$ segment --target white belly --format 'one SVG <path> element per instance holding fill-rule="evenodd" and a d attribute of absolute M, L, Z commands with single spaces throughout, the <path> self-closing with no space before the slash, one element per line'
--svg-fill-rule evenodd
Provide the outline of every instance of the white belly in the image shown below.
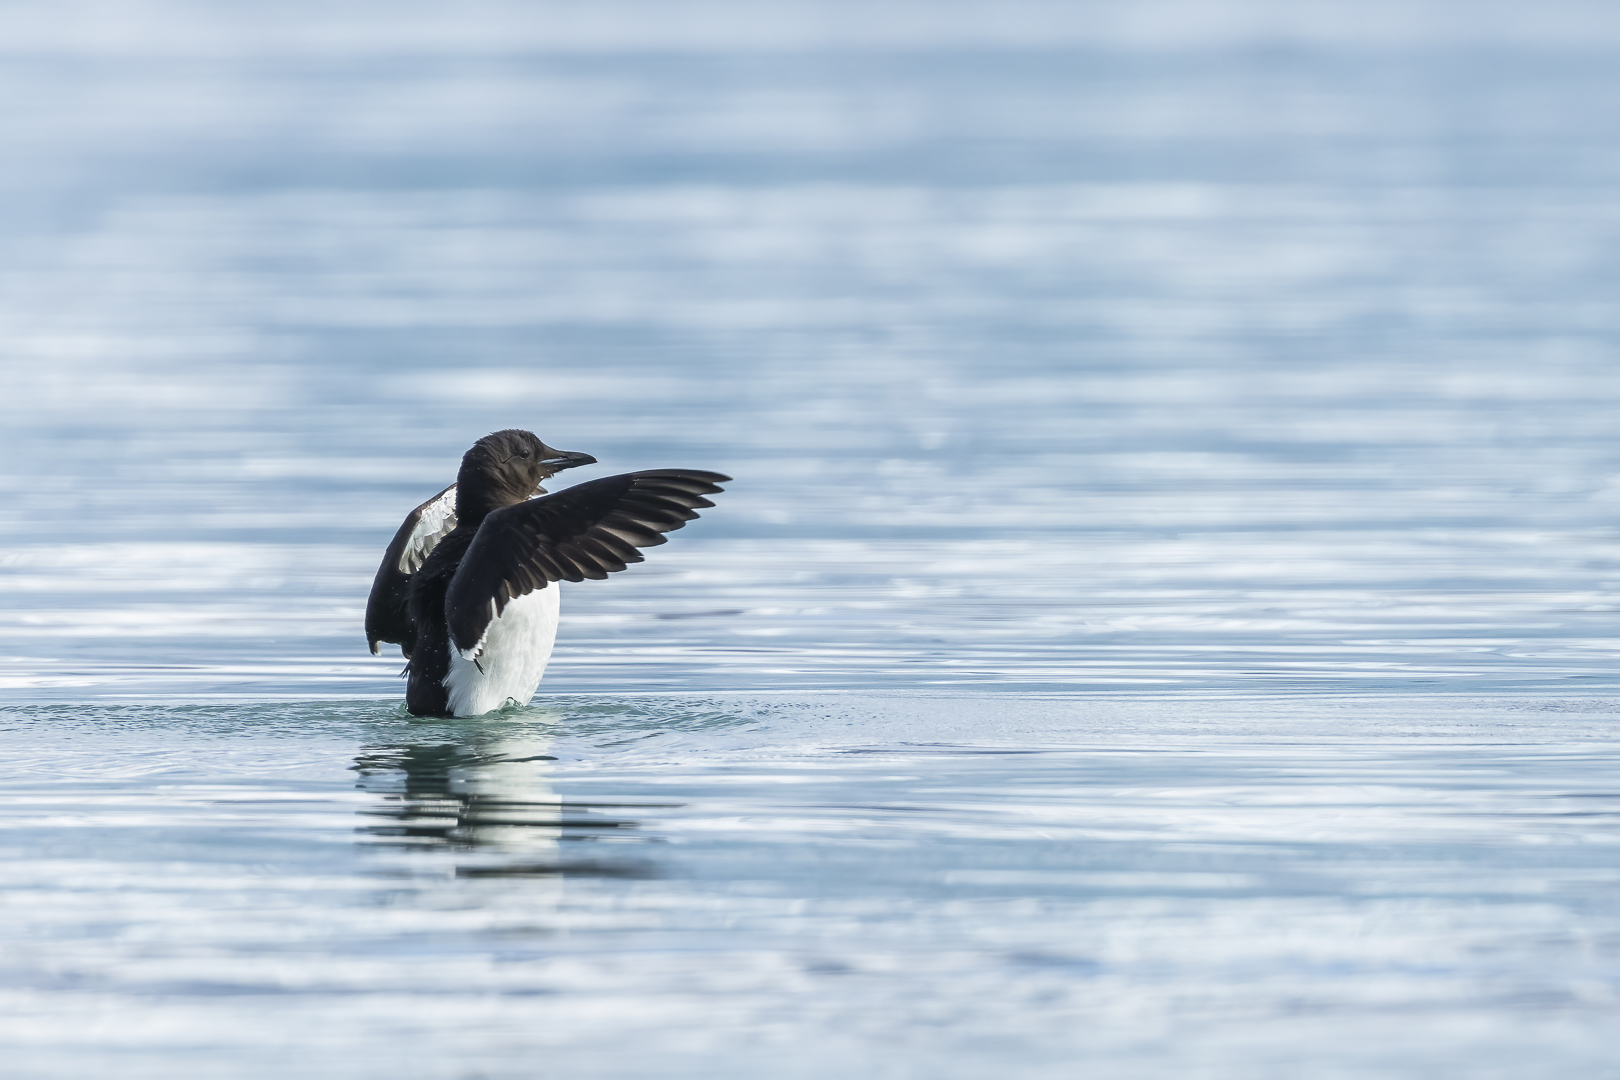
<path fill-rule="evenodd" d="M 456 716 L 472 716 L 498 709 L 510 701 L 520 706 L 527 704 L 536 691 L 553 648 L 559 615 L 560 587 L 556 583 L 508 602 L 502 615 L 492 621 L 476 664 L 461 657 L 452 643 L 450 647 L 450 669 L 442 684 L 447 688 L 450 713 Z"/>

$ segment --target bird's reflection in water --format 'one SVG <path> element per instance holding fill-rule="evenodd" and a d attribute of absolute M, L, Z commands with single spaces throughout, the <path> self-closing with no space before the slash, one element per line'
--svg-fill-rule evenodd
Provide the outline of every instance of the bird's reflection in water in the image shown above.
<path fill-rule="evenodd" d="M 549 768 L 555 759 L 545 752 L 550 740 L 542 735 L 499 735 L 486 731 L 466 731 L 463 738 L 367 747 L 355 758 L 360 788 L 379 796 L 379 803 L 360 811 L 369 821 L 360 830 L 372 843 L 388 845 L 401 852 L 451 854 L 457 877 L 652 876 L 648 860 L 621 852 L 626 845 L 647 843 L 651 840 L 631 814 L 657 809 L 659 805 L 567 801 L 554 790 Z"/>

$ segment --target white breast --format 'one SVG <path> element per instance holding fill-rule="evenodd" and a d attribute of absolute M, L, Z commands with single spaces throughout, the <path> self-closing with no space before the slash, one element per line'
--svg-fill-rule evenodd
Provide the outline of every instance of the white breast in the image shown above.
<path fill-rule="evenodd" d="M 450 643 L 450 669 L 442 684 L 447 688 L 450 712 L 456 716 L 478 715 L 500 708 L 509 701 L 525 706 L 535 693 L 553 649 L 559 614 L 560 587 L 555 581 L 544 588 L 509 601 L 502 615 L 492 620 L 477 662 L 463 659 Z"/>

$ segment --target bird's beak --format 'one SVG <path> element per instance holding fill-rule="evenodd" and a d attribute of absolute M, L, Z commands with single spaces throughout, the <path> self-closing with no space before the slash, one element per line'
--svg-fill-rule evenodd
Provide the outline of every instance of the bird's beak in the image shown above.
<path fill-rule="evenodd" d="M 562 451 L 546 446 L 543 451 L 541 463 L 551 468 L 554 472 L 574 467 L 597 463 L 597 459 L 590 455 L 581 453 Z"/>

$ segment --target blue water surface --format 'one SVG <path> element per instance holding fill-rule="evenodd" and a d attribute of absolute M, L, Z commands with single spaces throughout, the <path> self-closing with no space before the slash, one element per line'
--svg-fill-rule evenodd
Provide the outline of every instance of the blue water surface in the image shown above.
<path fill-rule="evenodd" d="M 1620 846 L 1620 437 L 1618 18 L 1605 7 L 1159 0 L 1132 5 L 755 3 L 236 6 L 207 0 L 142 0 L 0 13 L 0 379 L 0 1035 L 7 1077 L 623 1078 L 1289 1078 L 1619 1076 Z M 407 716 L 397 656 L 370 657 L 360 627 L 370 574 L 404 512 L 445 485 L 475 437 L 514 425 L 602 462 L 563 479 L 679 465 L 736 476 L 714 508 L 622 576 L 566 587 L 557 655 L 532 705 L 461 721 Z"/>

